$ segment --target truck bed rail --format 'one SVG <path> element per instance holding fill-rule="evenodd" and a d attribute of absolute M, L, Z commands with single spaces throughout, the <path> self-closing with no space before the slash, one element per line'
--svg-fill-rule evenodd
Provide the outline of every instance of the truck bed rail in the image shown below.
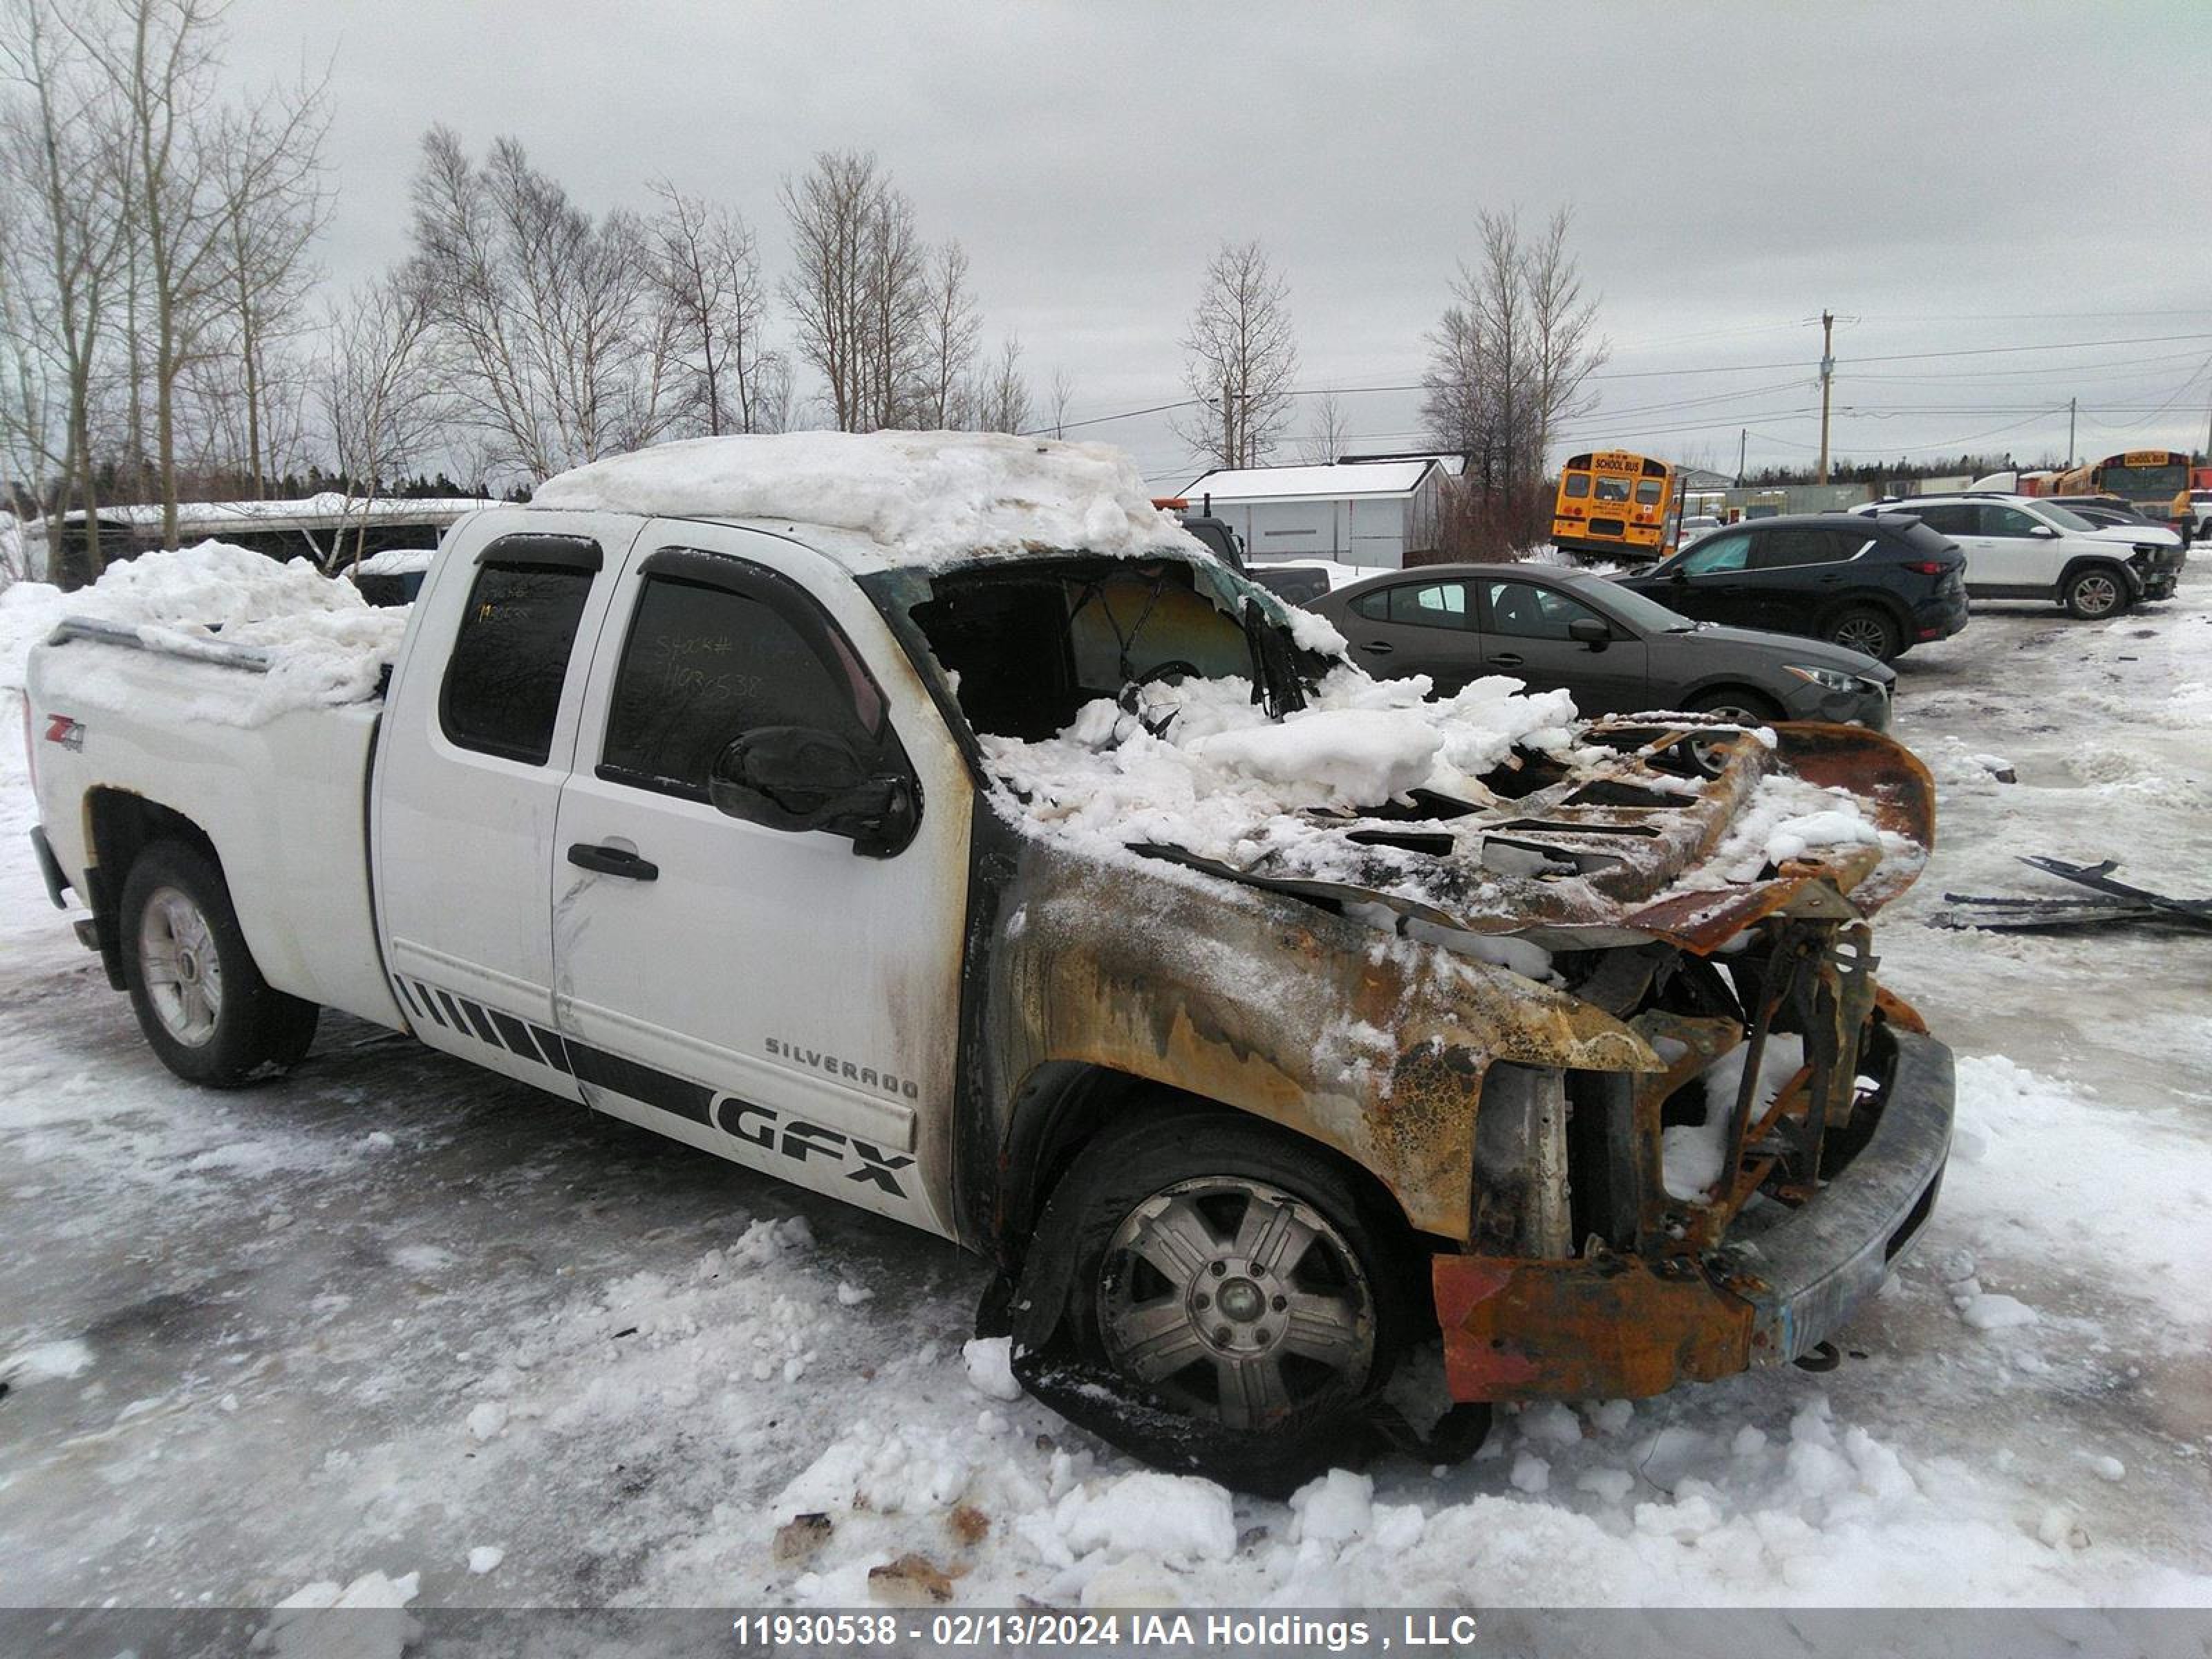
<path fill-rule="evenodd" d="M 90 617 L 70 617 L 59 623 L 47 637 L 46 643 L 56 644 L 79 639 L 259 673 L 270 672 L 273 658 L 264 647 L 210 639 L 198 639 L 161 627 L 151 639 L 140 626 L 109 622 Z"/>

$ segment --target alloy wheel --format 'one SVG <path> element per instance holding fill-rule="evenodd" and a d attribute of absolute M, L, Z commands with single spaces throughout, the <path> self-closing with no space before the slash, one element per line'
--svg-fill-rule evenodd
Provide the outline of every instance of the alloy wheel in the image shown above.
<path fill-rule="evenodd" d="M 168 1036 L 185 1046 L 200 1048 L 213 1039 L 222 1013 L 223 993 L 221 960 L 207 918 L 194 901 L 173 886 L 156 889 L 141 912 L 137 957 L 149 1001 Z"/>
<path fill-rule="evenodd" d="M 1251 1178 L 1222 1176 L 1182 1182 L 1138 1204 L 1115 1230 L 1102 1259 L 1098 1289 L 1101 1332 L 1108 1355 L 1117 1368 L 1181 1411 L 1239 1430 L 1262 1429 L 1291 1415 L 1348 1399 L 1364 1383 L 1375 1359 L 1376 1313 L 1372 1292 L 1352 1247 L 1324 1215 L 1287 1192 Z"/>

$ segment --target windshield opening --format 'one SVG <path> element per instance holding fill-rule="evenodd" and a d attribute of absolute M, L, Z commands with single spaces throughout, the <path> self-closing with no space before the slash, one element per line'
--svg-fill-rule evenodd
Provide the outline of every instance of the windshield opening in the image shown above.
<path fill-rule="evenodd" d="M 959 706 L 976 732 L 1031 742 L 1064 731 L 1085 705 L 1100 698 L 1115 698 L 1131 683 L 1188 678 L 1251 679 L 1253 650 L 1241 622 L 1195 587 L 1191 566 L 1174 562 L 1143 564 L 1094 558 L 975 571 L 938 578 L 932 599 L 910 609 L 939 663 L 952 675 Z"/>

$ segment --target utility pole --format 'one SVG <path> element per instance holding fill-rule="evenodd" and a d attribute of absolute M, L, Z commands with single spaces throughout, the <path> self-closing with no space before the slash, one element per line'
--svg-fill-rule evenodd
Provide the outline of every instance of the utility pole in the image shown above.
<path fill-rule="evenodd" d="M 2069 471 L 2074 465 L 2075 446 L 2075 429 L 2078 398 L 2069 398 L 2069 446 L 2066 465 Z"/>
<path fill-rule="evenodd" d="M 1745 464 L 1747 447 L 1747 428 L 1740 428 L 1739 465 L 1735 479 L 1736 487 L 1741 488 L 1744 483 Z"/>
<path fill-rule="evenodd" d="M 1819 463 L 1817 482 L 1825 486 L 1829 481 L 1830 419 L 1831 393 L 1834 362 L 1832 353 L 1832 337 L 1833 313 L 1824 310 L 1821 318 L 1824 337 L 1820 373 L 1822 402 Z"/>

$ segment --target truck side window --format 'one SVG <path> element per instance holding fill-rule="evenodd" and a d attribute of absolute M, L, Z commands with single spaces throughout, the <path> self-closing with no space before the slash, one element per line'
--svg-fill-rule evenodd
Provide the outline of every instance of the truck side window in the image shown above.
<path fill-rule="evenodd" d="M 767 603 L 727 589 L 665 576 L 647 576 L 630 624 L 612 695 L 600 775 L 619 781 L 704 801 L 710 766 L 736 737 L 760 727 L 791 726 L 833 732 L 865 752 L 874 744 L 882 712 L 878 695 L 840 638 L 811 642 Z"/>
<path fill-rule="evenodd" d="M 448 664 L 441 694 L 441 720 L 446 737 L 458 746 L 535 765 L 546 763 L 575 633 L 593 580 L 595 568 L 579 562 L 556 565 L 487 561 L 479 567 Z"/>

